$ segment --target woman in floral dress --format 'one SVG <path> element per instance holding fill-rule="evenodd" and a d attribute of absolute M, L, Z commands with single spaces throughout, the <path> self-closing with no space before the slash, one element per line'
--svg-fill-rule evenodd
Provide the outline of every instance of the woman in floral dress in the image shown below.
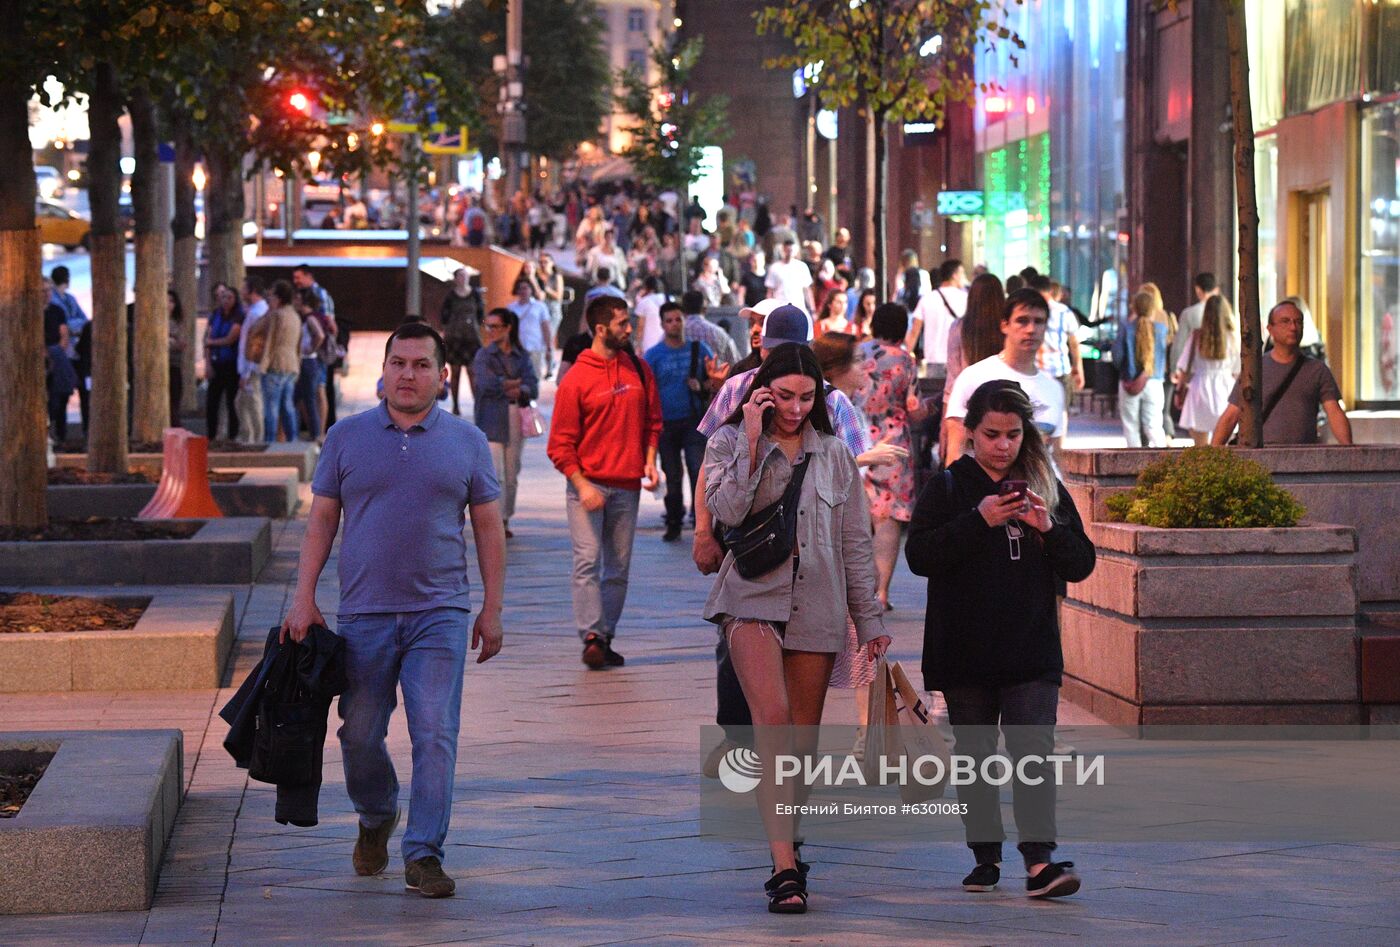
<path fill-rule="evenodd" d="M 899 303 L 879 305 L 871 319 L 872 339 L 861 346 L 861 353 L 869 368 L 869 381 L 858 403 L 868 419 L 871 443 L 887 443 L 910 451 L 910 412 L 918 410 L 915 361 L 902 344 L 908 325 L 908 311 Z M 877 595 L 889 610 L 889 586 L 898 557 L 902 525 L 910 521 L 915 499 L 913 461 L 907 456 L 899 463 L 869 467 L 865 482 L 875 529 L 875 555 L 877 571 Z"/>

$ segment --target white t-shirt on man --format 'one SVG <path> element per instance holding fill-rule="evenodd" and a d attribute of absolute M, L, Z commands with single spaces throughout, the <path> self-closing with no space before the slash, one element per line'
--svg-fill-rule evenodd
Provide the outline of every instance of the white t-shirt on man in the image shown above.
<path fill-rule="evenodd" d="M 788 262 L 778 261 L 769 264 L 764 286 L 772 291 L 773 297 L 797 307 L 810 316 L 805 299 L 804 290 L 812 285 L 811 271 L 806 264 L 795 259 Z"/>
<path fill-rule="evenodd" d="M 664 333 L 660 316 L 660 308 L 667 298 L 665 294 L 659 292 L 642 295 L 635 301 L 634 312 L 638 320 L 641 337 L 641 352 L 648 351 L 662 340 Z"/>
<path fill-rule="evenodd" d="M 1035 420 L 1038 427 L 1056 437 L 1065 435 L 1066 421 L 1063 387 L 1059 381 L 1047 372 L 1041 370 L 1027 376 L 1010 366 L 997 354 L 967 367 L 956 377 L 944 416 L 961 420 L 966 416 L 967 404 L 972 395 L 981 385 L 994 380 L 1010 380 L 1019 383 L 1033 404 Z"/>
<path fill-rule="evenodd" d="M 912 316 L 922 320 L 923 354 L 925 361 L 946 365 L 948 332 L 955 320 L 964 317 L 967 304 L 967 291 L 958 287 L 944 286 L 925 293 L 921 296 Z"/>

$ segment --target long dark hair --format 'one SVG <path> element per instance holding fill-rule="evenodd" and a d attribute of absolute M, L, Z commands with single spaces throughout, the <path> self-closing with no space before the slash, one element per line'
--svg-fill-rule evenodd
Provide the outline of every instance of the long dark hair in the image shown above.
<path fill-rule="evenodd" d="M 898 300 L 911 312 L 915 309 L 922 294 L 922 272 L 918 266 L 912 266 L 903 271 L 902 288 Z"/>
<path fill-rule="evenodd" d="M 785 343 L 771 349 L 756 372 L 742 401 L 726 420 L 725 424 L 744 424 L 743 408 L 758 388 L 768 386 L 775 378 L 793 375 L 804 375 L 812 379 L 816 386 L 813 404 L 807 419 L 814 429 L 823 434 L 835 436 L 825 402 L 825 381 L 817 358 L 808 346 L 797 343 Z"/>
<path fill-rule="evenodd" d="M 970 365 L 1000 353 L 1004 347 L 1004 335 L 1000 328 L 1005 302 L 1005 293 L 998 277 L 990 273 L 985 273 L 976 277 L 970 286 L 965 314 L 962 321 L 961 334 L 961 343 L 965 365 Z"/>
<path fill-rule="evenodd" d="M 1016 414 L 1022 421 L 1022 439 L 1017 457 L 1010 471 L 1028 482 L 1030 489 L 1045 499 L 1048 511 L 1053 515 L 1060 501 L 1057 482 L 1043 435 L 1035 423 L 1034 408 L 1029 398 L 1018 382 L 1002 379 L 987 382 L 978 387 L 968 400 L 964 423 L 969 439 L 988 412 Z"/>
<path fill-rule="evenodd" d="M 512 310 L 505 307 L 498 307 L 489 311 L 486 316 L 497 316 L 505 323 L 510 344 L 513 351 L 523 351 L 519 334 L 519 316 Z"/>

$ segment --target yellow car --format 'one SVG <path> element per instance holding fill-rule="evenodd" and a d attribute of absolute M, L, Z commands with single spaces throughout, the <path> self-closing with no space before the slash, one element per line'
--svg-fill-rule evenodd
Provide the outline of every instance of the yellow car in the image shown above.
<path fill-rule="evenodd" d="M 36 225 L 43 243 L 61 245 L 71 252 L 79 248 L 88 248 L 90 225 L 89 221 L 59 203 L 43 199 L 36 201 Z"/>

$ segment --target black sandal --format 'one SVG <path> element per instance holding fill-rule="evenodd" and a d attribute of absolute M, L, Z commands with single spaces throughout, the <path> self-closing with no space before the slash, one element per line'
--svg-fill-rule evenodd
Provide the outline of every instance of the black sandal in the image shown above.
<path fill-rule="evenodd" d="M 765 891 L 768 898 L 768 909 L 770 913 L 781 914 L 804 914 L 807 909 L 807 899 L 806 878 L 797 868 L 776 872 L 765 884 Z M 796 903 L 785 903 L 793 898 L 801 899 Z"/>

